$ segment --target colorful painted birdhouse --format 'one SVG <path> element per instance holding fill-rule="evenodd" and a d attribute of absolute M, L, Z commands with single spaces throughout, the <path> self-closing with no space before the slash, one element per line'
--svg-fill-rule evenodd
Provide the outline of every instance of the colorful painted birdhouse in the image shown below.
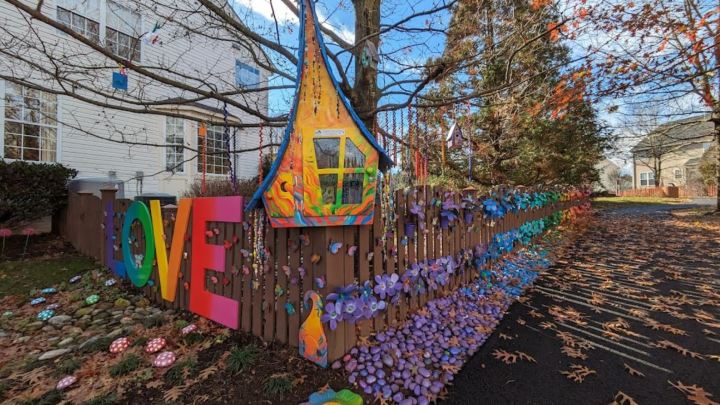
<path fill-rule="evenodd" d="M 463 144 L 463 135 L 461 127 L 454 123 L 448 132 L 446 137 L 447 147 L 452 150 L 453 149 L 458 149 L 462 148 Z"/>
<path fill-rule="evenodd" d="M 298 67 L 299 78 L 289 122 L 275 162 L 266 178 L 249 203 L 247 209 L 253 209 L 262 201 L 272 224 L 275 228 L 369 224 L 373 221 L 378 171 L 391 167 L 392 161 L 356 114 L 329 69 L 325 48 L 313 4 L 308 0 L 301 0 L 301 22 Z"/>

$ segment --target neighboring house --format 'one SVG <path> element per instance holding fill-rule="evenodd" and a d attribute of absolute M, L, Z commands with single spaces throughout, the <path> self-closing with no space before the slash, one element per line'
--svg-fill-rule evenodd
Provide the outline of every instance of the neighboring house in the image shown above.
<path fill-rule="evenodd" d="M 593 188 L 595 192 L 601 192 L 616 193 L 620 186 L 619 181 L 621 180 L 620 167 L 612 161 L 608 159 L 605 159 L 595 165 L 595 169 L 598 171 L 599 181 L 594 184 Z"/>
<path fill-rule="evenodd" d="M 635 146 L 631 150 L 633 158 L 633 188 L 650 188 L 658 186 L 687 186 L 697 177 L 699 161 L 705 151 L 712 146 L 714 140 L 713 129 L 713 123 L 709 121 L 709 116 L 694 116 L 686 119 L 670 122 L 660 126 L 648 134 Z"/>
<path fill-rule="evenodd" d="M 224 115 L 223 105 L 211 100 L 187 101 L 196 94 L 184 94 L 178 89 L 128 71 L 128 91 L 113 89 L 112 62 L 60 30 L 33 20 L 38 36 L 61 63 L 68 63 L 84 52 L 83 63 L 111 66 L 96 73 L 89 68 L 83 82 L 103 87 L 106 93 L 114 95 L 102 101 L 121 105 L 124 96 L 168 101 L 147 107 L 152 114 L 131 112 L 98 106 L 67 95 L 58 95 L 19 85 L 7 80 L 0 80 L 0 98 L 4 114 L 0 114 L 0 159 L 40 162 L 57 162 L 78 170 L 78 178 L 114 178 L 124 181 L 125 198 L 150 191 L 181 195 L 200 174 L 203 163 L 195 155 L 203 143 L 199 133 L 206 132 L 208 157 L 206 163 L 208 178 L 227 177 L 230 158 L 216 153 L 225 152 L 224 125 L 208 126 L 204 132 L 201 123 L 213 121 L 222 123 Z M 231 39 L 190 33 L 181 26 L 165 21 L 156 44 L 141 40 L 142 35 L 154 29 L 158 16 L 141 15 L 142 3 L 110 0 L 49 0 L 41 3 L 43 13 L 122 57 L 142 66 L 172 66 L 172 72 L 163 73 L 196 86 L 214 86 L 220 91 L 233 91 L 238 88 L 264 87 L 268 74 L 254 63 L 248 51 L 235 45 Z M 49 58 L 33 57 L 43 63 L 35 68 L 13 68 L 18 60 L 0 55 L 0 67 L 6 76 L 41 83 L 43 66 L 52 69 Z M 6 32 L 17 33 L 18 39 L 28 34 L 27 17 L 6 2 L 0 5 L 0 20 Z M 257 175 L 258 151 L 234 156 L 231 162 L 240 179 Z M 258 130 L 230 130 L 234 149 L 257 148 L 259 144 Z M 256 91 L 235 98 L 266 115 L 268 102 L 266 91 Z M 227 106 L 228 123 L 259 123 L 258 119 L 233 106 Z M 163 113 L 189 116 L 194 119 L 173 118 Z"/>

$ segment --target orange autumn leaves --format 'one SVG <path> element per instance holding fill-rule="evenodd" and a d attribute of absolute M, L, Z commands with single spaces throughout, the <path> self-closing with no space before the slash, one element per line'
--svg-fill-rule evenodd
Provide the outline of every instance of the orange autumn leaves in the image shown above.
<path fill-rule="evenodd" d="M 553 119 L 563 119 L 568 112 L 570 107 L 575 103 L 582 102 L 586 94 L 586 82 L 590 79 L 591 73 L 589 69 L 580 69 L 572 73 L 564 76 L 554 87 L 548 98 L 535 104 L 530 110 L 531 116 L 537 116 L 549 110 L 550 117 Z"/>

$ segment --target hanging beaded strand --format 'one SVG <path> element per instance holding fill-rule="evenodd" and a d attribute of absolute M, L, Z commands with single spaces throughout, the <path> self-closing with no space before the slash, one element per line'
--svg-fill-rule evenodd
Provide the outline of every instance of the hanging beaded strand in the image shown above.
<path fill-rule="evenodd" d="M 264 133 L 264 122 L 261 122 L 259 128 L 259 147 L 258 152 L 259 150 L 258 177 L 258 184 L 262 184 L 263 180 L 263 147 L 264 139 L 263 141 Z"/>
<path fill-rule="evenodd" d="M 229 114 L 228 112 L 227 103 L 225 102 L 223 106 L 223 121 L 224 125 L 223 138 L 226 148 L 226 153 L 228 161 L 229 180 L 234 194 L 237 194 L 237 183 L 234 170 L 233 159 L 234 154 L 232 153 L 229 130 L 228 118 Z"/>

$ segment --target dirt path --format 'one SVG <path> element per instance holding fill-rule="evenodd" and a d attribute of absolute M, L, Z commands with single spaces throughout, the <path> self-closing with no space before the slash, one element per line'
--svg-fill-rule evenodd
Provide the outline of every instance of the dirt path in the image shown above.
<path fill-rule="evenodd" d="M 492 336 L 455 379 L 447 404 L 608 404 L 615 400 L 620 404 L 714 404 L 720 401 L 720 221 L 694 218 L 675 218 L 665 209 L 652 209 L 639 212 L 630 210 L 605 213 L 594 219 L 588 227 L 556 261 L 555 266 L 542 276 L 531 291 L 512 307 Z M 636 402 L 620 402 L 622 392 Z"/>

